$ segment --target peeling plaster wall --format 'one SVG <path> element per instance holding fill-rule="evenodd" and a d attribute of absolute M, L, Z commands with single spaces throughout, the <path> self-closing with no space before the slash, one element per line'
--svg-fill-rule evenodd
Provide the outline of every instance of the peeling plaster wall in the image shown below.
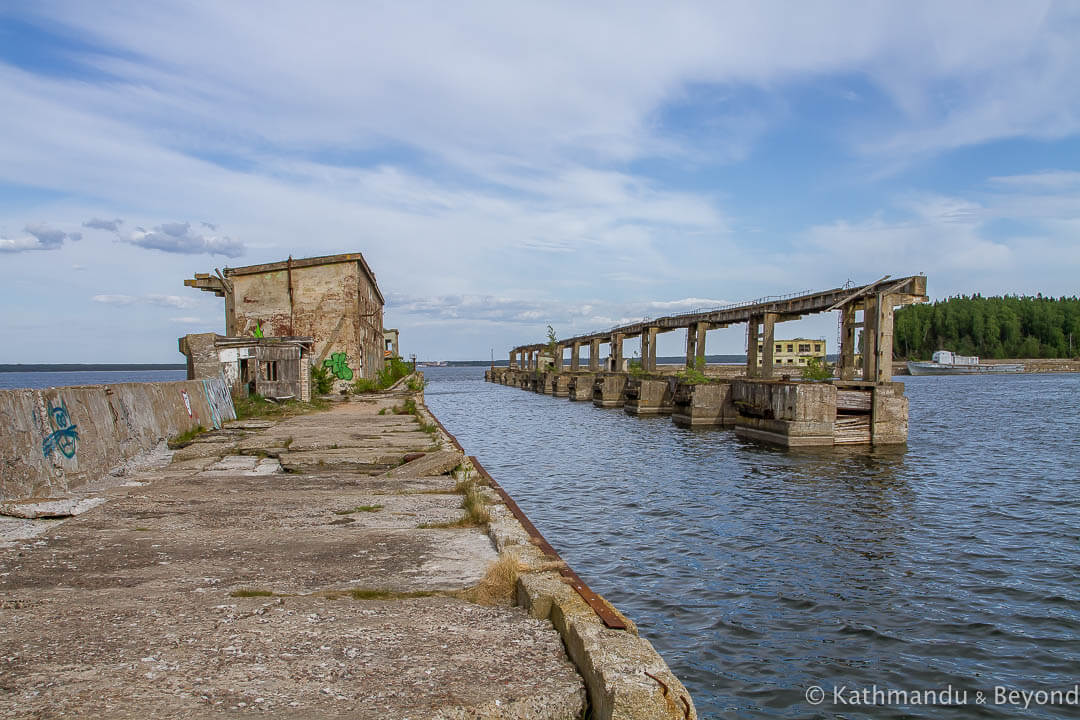
<path fill-rule="evenodd" d="M 108 473 L 111 468 L 168 438 L 197 426 L 218 427 L 225 420 L 235 419 L 235 411 L 225 380 L 220 377 L 211 379 L 163 383 L 127 383 L 111 385 L 66 387 L 35 390 L 0 390 L 0 500 L 61 496 Z"/>
<path fill-rule="evenodd" d="M 339 353 L 344 353 L 344 362 L 353 375 L 340 371 L 340 363 L 330 366 L 342 387 L 357 377 L 373 378 L 383 367 L 383 344 L 382 305 L 372 284 L 357 261 L 292 268 L 293 295 L 291 313 L 288 288 L 288 272 L 284 270 L 229 276 L 235 288 L 235 323 L 237 336 L 251 336 L 258 321 L 265 335 L 314 337 L 313 364 L 320 364 Z"/>

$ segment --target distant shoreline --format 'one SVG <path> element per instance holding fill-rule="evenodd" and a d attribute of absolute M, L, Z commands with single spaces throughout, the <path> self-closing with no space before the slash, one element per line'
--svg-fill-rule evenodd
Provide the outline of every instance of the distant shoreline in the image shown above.
<path fill-rule="evenodd" d="M 153 371 L 186 370 L 186 363 L 174 364 L 104 364 L 0 364 L 0 372 L 16 373 L 23 372 L 90 372 L 113 371 Z"/>

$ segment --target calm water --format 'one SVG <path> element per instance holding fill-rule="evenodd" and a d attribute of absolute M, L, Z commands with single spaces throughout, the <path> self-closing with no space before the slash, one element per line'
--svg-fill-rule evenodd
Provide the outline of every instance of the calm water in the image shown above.
<path fill-rule="evenodd" d="M 904 378 L 911 406 L 911 432 L 907 450 L 781 451 L 739 440 L 728 430 L 679 430 L 667 418 L 643 419 L 482 381 L 482 368 L 431 368 L 426 400 L 441 420 L 505 487 L 576 570 L 597 590 L 634 618 L 692 693 L 703 718 L 909 717 L 926 718 L 1080 717 L 1080 708 L 994 705 L 994 686 L 1026 691 L 1071 689 L 1080 679 L 1080 375 Z M 849 707 L 834 705 L 833 687 L 871 691 L 968 691 L 968 705 Z M 809 686 L 822 686 L 827 699 L 815 708 L 804 697 Z"/>
<path fill-rule="evenodd" d="M 126 371 L 76 371 L 54 372 L 0 372 L 0 389 L 25 388 L 38 388 L 83 385 L 111 384 L 133 382 L 160 382 L 186 380 L 186 370 L 154 370 Z"/>

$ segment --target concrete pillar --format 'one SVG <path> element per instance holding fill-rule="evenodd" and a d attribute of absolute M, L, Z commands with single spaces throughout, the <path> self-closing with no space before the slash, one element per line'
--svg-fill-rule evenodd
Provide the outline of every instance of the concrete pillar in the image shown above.
<path fill-rule="evenodd" d="M 611 336 L 610 345 L 610 350 L 609 355 L 613 371 L 620 372 L 622 368 L 623 350 L 622 344 L 624 337 L 622 333 L 615 333 Z"/>
<path fill-rule="evenodd" d="M 760 376 L 760 369 L 757 364 L 758 352 L 757 348 L 758 344 L 759 326 L 761 319 L 755 316 L 750 318 L 747 325 L 747 361 L 746 376 L 749 378 L 756 378 Z"/>
<path fill-rule="evenodd" d="M 643 364 L 647 372 L 655 372 L 657 367 L 656 358 L 657 354 L 656 343 L 659 328 L 653 327 L 648 327 L 643 335 L 643 339 L 648 337 L 648 351 L 646 354 L 643 347 Z"/>
<path fill-rule="evenodd" d="M 589 371 L 594 372 L 599 371 L 599 351 L 600 341 L 597 339 L 594 339 L 590 341 Z"/>
<path fill-rule="evenodd" d="M 554 367 L 555 372 L 561 372 L 563 367 L 565 346 L 557 344 L 555 348 Z"/>
<path fill-rule="evenodd" d="M 871 297 L 864 300 L 863 309 L 863 322 L 862 345 L 861 349 L 863 365 L 862 380 L 872 382 L 877 375 L 877 323 L 878 315 L 876 298 Z"/>
<path fill-rule="evenodd" d="M 891 382 L 892 374 L 893 330 L 893 299 L 891 295 L 884 295 L 878 294 L 875 301 L 876 309 L 876 320 L 875 324 L 876 336 L 876 350 L 874 382 L 878 383 Z"/>
<path fill-rule="evenodd" d="M 762 362 L 760 378 L 770 378 L 774 376 L 774 350 L 775 324 L 777 316 L 775 313 L 765 313 L 763 317 Z"/>
<path fill-rule="evenodd" d="M 856 311 L 854 303 L 849 303 L 841 309 L 841 345 L 838 352 L 838 366 L 837 376 L 842 380 L 853 381 L 855 370 Z"/>
<path fill-rule="evenodd" d="M 649 358 L 650 350 L 649 345 L 651 338 L 647 328 L 642 330 L 640 337 L 641 353 L 641 370 L 648 372 L 649 370 Z"/>
<path fill-rule="evenodd" d="M 707 323 L 702 322 L 697 324 L 696 335 L 696 350 L 695 367 L 700 359 L 700 365 L 705 365 L 706 351 L 706 334 L 708 327 Z"/>
<path fill-rule="evenodd" d="M 570 367 L 571 371 L 576 372 L 580 369 L 580 349 L 581 345 L 580 341 L 574 341 L 571 346 L 571 352 Z"/>
<path fill-rule="evenodd" d="M 696 337 L 698 325 L 691 325 L 686 328 L 686 342 L 685 363 L 686 367 L 691 368 L 695 366 L 696 358 Z"/>

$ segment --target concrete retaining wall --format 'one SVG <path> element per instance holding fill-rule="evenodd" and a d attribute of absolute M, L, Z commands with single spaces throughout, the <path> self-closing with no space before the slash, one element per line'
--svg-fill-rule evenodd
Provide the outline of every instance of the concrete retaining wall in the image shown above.
<path fill-rule="evenodd" d="M 107 474 L 115 466 L 166 439 L 197 426 L 220 427 L 223 421 L 235 419 L 235 410 L 226 384 L 221 376 L 212 379 L 161 383 L 139 383 L 0 391 L 0 500 L 8 501 L 34 497 L 58 497 Z"/>

